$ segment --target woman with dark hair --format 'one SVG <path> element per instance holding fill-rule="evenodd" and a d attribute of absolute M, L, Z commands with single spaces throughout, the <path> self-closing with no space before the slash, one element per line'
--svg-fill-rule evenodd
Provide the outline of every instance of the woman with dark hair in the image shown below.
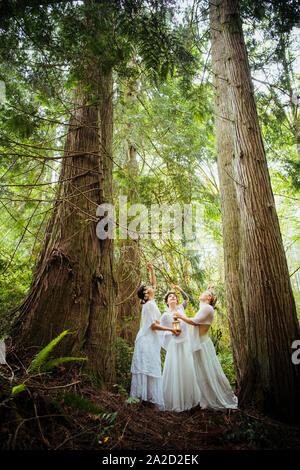
<path fill-rule="evenodd" d="M 156 286 L 155 274 L 152 264 L 148 261 L 147 266 L 150 271 L 151 279 L 151 286 L 141 285 L 138 291 L 138 296 L 141 300 L 142 308 L 142 324 L 136 338 L 131 367 L 132 378 L 130 396 L 140 398 L 141 400 L 153 402 L 158 406 L 160 410 L 164 410 L 164 405 L 162 385 L 161 360 L 160 353 L 162 338 L 158 332 L 161 331 L 178 334 L 174 328 L 160 325 L 161 314 L 154 299 Z"/>
<path fill-rule="evenodd" d="M 165 332 L 163 346 L 167 351 L 165 359 L 163 374 L 163 392 L 166 411 L 167 410 L 179 412 L 190 409 L 200 403 L 200 392 L 197 381 L 193 363 L 193 356 L 190 345 L 187 324 L 180 320 L 180 334 L 175 337 Z M 187 298 L 179 306 L 179 301 L 176 292 L 168 292 L 165 297 L 165 301 L 167 308 L 165 313 L 161 318 L 161 324 L 167 327 L 171 327 L 175 317 L 178 319 L 184 317 L 184 308 L 186 304 Z M 171 286 L 182 293 L 183 291 L 177 286 Z"/>
<path fill-rule="evenodd" d="M 233 391 L 228 380 L 223 371 L 215 351 L 213 343 L 207 334 L 213 321 L 215 305 L 217 301 L 217 297 L 214 290 L 214 286 L 209 286 L 206 291 L 201 294 L 199 298 L 200 302 L 200 307 L 195 317 L 191 319 L 179 313 L 176 316 L 186 323 L 194 327 L 190 330 L 191 344 L 193 352 L 194 364 L 197 380 L 201 393 L 201 399 L 200 403 L 202 408 L 222 409 L 231 408 L 237 408 L 238 404 L 238 400 Z"/>

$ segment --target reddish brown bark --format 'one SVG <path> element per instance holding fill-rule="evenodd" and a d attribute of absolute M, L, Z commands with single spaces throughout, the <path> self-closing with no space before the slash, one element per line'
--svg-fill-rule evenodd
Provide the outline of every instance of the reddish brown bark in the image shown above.
<path fill-rule="evenodd" d="M 113 115 L 112 92 L 112 71 L 105 73 L 99 70 L 99 107 L 87 105 L 87 98 L 78 99 L 82 104 L 75 107 L 70 118 L 70 125 L 66 141 L 59 186 L 58 195 L 53 214 L 46 228 L 45 243 L 36 266 L 32 286 L 24 303 L 19 309 L 20 313 L 16 325 L 18 333 L 16 337 L 22 345 L 33 346 L 35 351 L 44 346 L 65 329 L 69 329 L 73 334 L 66 336 L 56 349 L 56 354 L 72 355 L 84 352 L 88 355 L 88 367 L 101 381 L 110 382 L 114 372 L 114 362 L 113 358 L 116 286 L 113 275 L 113 240 L 108 239 L 101 241 L 96 237 L 96 207 L 103 202 L 112 202 L 112 123 Z"/>
<path fill-rule="evenodd" d="M 239 212 L 233 174 L 232 159 L 233 151 L 231 133 L 231 124 L 228 103 L 228 86 L 226 77 L 224 60 L 225 52 L 224 44 L 219 38 L 218 23 L 213 15 L 211 22 L 211 34 L 212 42 L 217 41 L 216 47 L 212 47 L 212 60 L 214 77 L 213 81 L 214 87 L 214 99 L 216 112 L 215 121 L 217 152 L 217 159 L 222 211 L 223 231 L 224 265 L 226 289 L 226 302 L 228 314 L 229 329 L 235 365 L 237 384 L 240 384 L 241 372 L 246 367 L 244 355 L 240 346 L 243 342 L 246 333 L 241 289 L 240 284 L 240 262 L 239 258 L 240 238 L 240 229 Z M 235 315 L 230 314 L 235 311 Z"/>
<path fill-rule="evenodd" d="M 219 165 L 224 219 L 226 284 L 228 304 L 228 314 L 236 364 L 240 405 L 251 405 L 267 413 L 293 420 L 299 411 L 297 396 L 299 389 L 299 368 L 291 362 L 291 343 L 300 336 L 291 284 L 278 221 L 258 119 L 246 49 L 236 0 L 217 1 L 210 3 L 211 32 L 213 68 L 219 92 L 216 98 L 216 112 L 221 115 L 227 108 L 226 126 L 231 142 L 227 138 L 226 161 L 219 154 Z M 221 132 L 217 132 L 218 149 L 222 148 Z M 228 214 L 231 209 L 235 214 L 228 219 Z M 230 232 L 235 242 L 229 242 Z M 221 80 L 226 91 L 222 92 Z"/>

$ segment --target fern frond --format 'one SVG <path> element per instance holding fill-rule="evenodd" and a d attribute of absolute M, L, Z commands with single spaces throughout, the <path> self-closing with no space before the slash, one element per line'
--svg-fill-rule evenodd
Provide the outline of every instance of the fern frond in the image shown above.
<path fill-rule="evenodd" d="M 27 372 L 31 374 L 39 371 L 41 367 L 42 366 L 54 347 L 55 347 L 58 342 L 60 342 L 63 337 L 67 334 L 68 334 L 68 330 L 65 330 L 58 336 L 54 339 L 44 348 L 40 351 L 32 361 L 27 371 Z"/>
<path fill-rule="evenodd" d="M 54 399 L 50 396 L 48 397 L 47 398 L 47 402 L 48 400 L 50 404 L 51 403 L 52 407 L 53 405 L 59 413 L 69 424 L 73 426 L 73 422 L 69 417 L 65 411 L 60 405 L 56 399 Z"/>
<path fill-rule="evenodd" d="M 115 420 L 117 413 L 110 413 L 100 408 L 95 404 L 75 394 L 67 391 L 64 395 L 64 403 L 69 406 L 89 414 L 93 414 L 102 417 L 111 424 Z"/>
<path fill-rule="evenodd" d="M 140 401 L 140 399 L 139 398 L 130 396 L 125 402 L 129 404 L 134 403 L 139 403 Z"/>
<path fill-rule="evenodd" d="M 80 360 L 87 360 L 87 358 L 71 357 L 60 357 L 62 358 L 57 358 L 46 362 L 46 363 L 41 366 L 39 370 L 42 372 L 46 372 L 51 370 L 56 366 L 62 363 L 71 361 Z"/>
<path fill-rule="evenodd" d="M 11 397 L 14 397 L 21 392 L 26 390 L 26 388 L 24 384 L 19 384 L 21 385 L 18 385 L 12 388 L 11 395 Z"/>

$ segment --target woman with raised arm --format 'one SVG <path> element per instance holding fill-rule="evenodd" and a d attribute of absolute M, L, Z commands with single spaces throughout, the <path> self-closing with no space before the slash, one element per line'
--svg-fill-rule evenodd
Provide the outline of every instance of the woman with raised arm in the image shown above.
<path fill-rule="evenodd" d="M 213 343 L 207 334 L 214 318 L 214 311 L 217 297 L 213 289 L 214 286 L 209 286 L 207 290 L 199 296 L 200 306 L 199 310 L 194 318 L 190 319 L 184 315 L 180 314 L 175 315 L 186 323 L 193 326 L 191 332 L 191 344 L 193 352 L 195 372 L 196 372 L 197 382 L 201 392 L 201 398 L 200 403 L 202 408 L 222 409 L 238 407 L 238 400 L 234 393 L 217 357 Z"/>
<path fill-rule="evenodd" d="M 160 331 L 176 335 L 177 333 L 174 328 L 160 325 L 161 314 L 154 299 L 156 286 L 155 274 L 152 264 L 148 261 L 147 266 L 150 271 L 151 281 L 151 286 L 142 285 L 138 290 L 138 296 L 141 300 L 142 308 L 142 324 L 136 338 L 131 367 L 132 378 L 130 396 L 139 398 L 142 400 L 151 402 L 156 404 L 160 410 L 164 410 L 164 405 L 162 383 L 161 361 L 160 352 L 162 341 L 162 336 L 160 337 Z"/>
<path fill-rule="evenodd" d="M 188 297 L 181 287 L 172 283 L 171 285 L 171 289 L 175 290 L 173 291 L 178 291 L 182 295 L 183 301 L 181 305 L 184 309 L 185 310 L 187 306 L 188 301 L 189 303 L 189 299 Z"/>
<path fill-rule="evenodd" d="M 177 337 L 165 332 L 163 347 L 167 350 L 164 364 L 163 377 L 163 389 L 165 408 L 167 410 L 179 412 L 190 409 L 200 403 L 200 393 L 193 364 L 193 356 L 190 344 L 187 324 L 180 320 L 180 333 Z M 176 292 L 168 292 L 165 297 L 165 302 L 167 306 L 166 312 L 161 318 L 161 325 L 171 328 L 174 318 L 184 318 L 184 307 L 187 297 L 180 306 Z M 182 293 L 183 291 L 177 286 L 171 286 Z"/>

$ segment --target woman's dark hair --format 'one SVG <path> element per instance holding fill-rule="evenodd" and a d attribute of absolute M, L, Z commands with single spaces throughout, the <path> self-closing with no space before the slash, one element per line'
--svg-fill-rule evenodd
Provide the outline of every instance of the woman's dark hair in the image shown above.
<path fill-rule="evenodd" d="M 174 294 L 176 297 L 178 302 L 178 299 L 179 301 L 177 293 L 172 291 L 169 292 L 165 295 L 164 300 L 168 307 L 168 299 L 169 295 Z"/>
<path fill-rule="evenodd" d="M 147 289 L 146 285 L 141 285 L 138 290 L 137 293 L 138 297 L 141 299 L 140 302 L 141 304 L 145 304 L 148 300 L 149 299 L 144 297 L 147 296 Z"/>

